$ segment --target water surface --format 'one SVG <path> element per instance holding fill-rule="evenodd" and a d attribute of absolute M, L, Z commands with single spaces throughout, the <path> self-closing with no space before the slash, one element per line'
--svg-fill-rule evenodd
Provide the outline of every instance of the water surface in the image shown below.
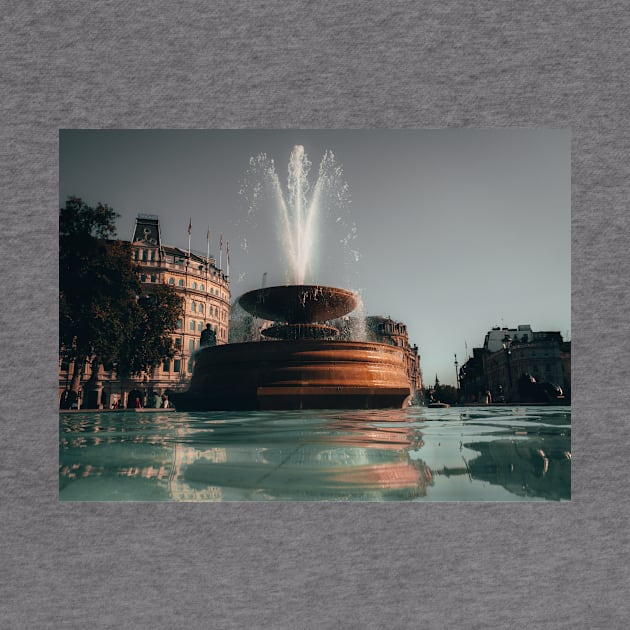
<path fill-rule="evenodd" d="M 488 501 L 570 500 L 571 493 L 571 415 L 569 407 L 492 406 L 488 407 L 454 407 L 447 409 L 409 408 L 405 410 L 165 413 L 159 410 L 151 412 L 77 412 L 60 415 L 59 494 L 61 501 Z"/>

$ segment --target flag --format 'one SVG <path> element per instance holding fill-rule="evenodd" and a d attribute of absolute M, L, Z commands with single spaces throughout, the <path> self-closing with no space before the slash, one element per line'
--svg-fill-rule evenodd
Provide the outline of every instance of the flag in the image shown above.
<path fill-rule="evenodd" d="M 191 235 L 192 224 L 191 221 L 191 216 L 189 220 L 188 230 L 188 234 Z"/>

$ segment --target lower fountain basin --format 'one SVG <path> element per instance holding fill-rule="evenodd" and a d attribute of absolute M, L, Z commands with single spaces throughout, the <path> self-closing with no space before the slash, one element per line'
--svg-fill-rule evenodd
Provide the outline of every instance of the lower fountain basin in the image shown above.
<path fill-rule="evenodd" d="M 203 410 L 310 409 L 348 409 L 401 408 L 407 405 L 411 394 L 410 384 L 406 373 L 404 352 L 398 347 L 372 342 L 303 339 L 295 341 L 250 342 L 203 348 L 198 352 L 189 390 L 181 394 L 173 394 L 171 398 L 176 408 L 183 411 Z"/>

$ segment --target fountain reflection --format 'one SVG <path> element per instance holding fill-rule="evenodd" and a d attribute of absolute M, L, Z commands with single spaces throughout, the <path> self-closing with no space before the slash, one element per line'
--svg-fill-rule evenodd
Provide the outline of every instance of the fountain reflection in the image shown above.
<path fill-rule="evenodd" d="M 214 436 L 214 443 L 219 445 L 224 438 L 228 443 L 223 461 L 218 461 L 214 455 L 207 457 L 202 446 L 196 446 L 200 456 L 192 463 L 180 469 L 185 480 L 196 486 L 205 485 L 247 492 L 247 499 L 338 500 L 403 500 L 426 495 L 426 487 L 432 483 L 431 470 L 420 460 L 411 460 L 409 450 L 422 446 L 421 435 L 412 427 L 388 426 L 374 426 L 374 415 L 357 413 L 333 419 L 317 427 L 310 425 L 307 430 L 297 425 L 288 427 L 279 433 L 277 426 L 272 434 L 263 431 L 258 435 L 254 460 L 242 461 L 243 452 L 233 448 L 233 431 L 223 436 L 219 430 Z"/>

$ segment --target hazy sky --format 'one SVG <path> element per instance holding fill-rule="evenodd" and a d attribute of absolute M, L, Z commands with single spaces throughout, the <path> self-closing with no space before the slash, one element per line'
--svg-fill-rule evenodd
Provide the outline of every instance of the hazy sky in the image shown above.
<path fill-rule="evenodd" d="M 119 237 L 130 241 L 138 212 L 159 215 L 163 243 L 186 249 L 188 220 L 192 217 L 192 249 L 205 253 L 208 224 L 211 231 L 211 253 L 219 257 L 219 235 L 229 242 L 233 301 L 246 291 L 260 286 L 265 271 L 268 285 L 285 283 L 282 241 L 277 229 L 277 207 L 271 198 L 250 203 L 257 177 L 247 176 L 251 157 L 264 153 L 274 160 L 278 175 L 286 187 L 288 158 L 295 144 L 303 145 L 312 164 L 310 180 L 314 184 L 324 151 L 332 150 L 348 187 L 340 205 L 327 196 L 319 216 L 319 242 L 311 280 L 360 291 L 366 314 L 388 315 L 407 324 L 411 344 L 418 344 L 425 383 L 432 383 L 437 375 L 442 383 L 455 384 L 454 354 L 461 365 L 491 327 L 530 324 L 534 330 L 557 330 L 570 337 L 570 136 L 568 130 L 540 129 L 451 129 L 443 130 L 120 130 L 66 130 L 60 132 L 60 205 L 72 194 L 91 204 L 105 202 L 121 215 L 117 225 Z"/>

